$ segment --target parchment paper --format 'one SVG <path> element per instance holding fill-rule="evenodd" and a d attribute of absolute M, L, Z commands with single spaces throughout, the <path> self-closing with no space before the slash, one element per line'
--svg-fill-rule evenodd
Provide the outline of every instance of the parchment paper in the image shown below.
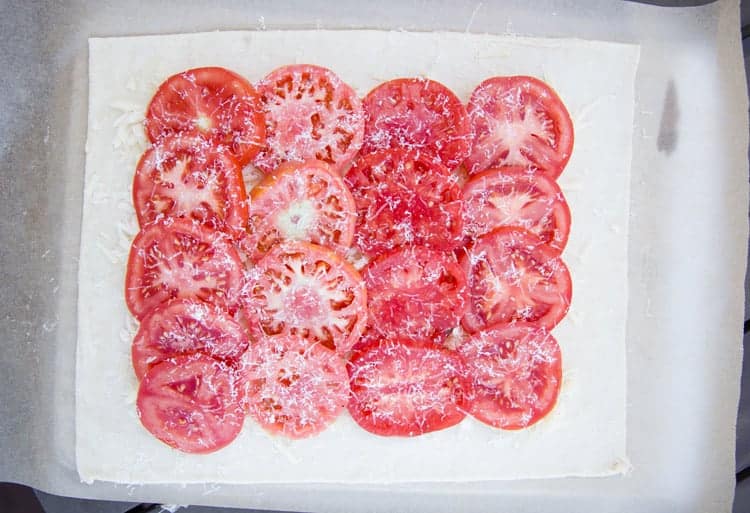
<path fill-rule="evenodd" d="M 37 4 L 18 22 L 40 37 L 26 46 L 12 69 L 30 68 L 10 95 L 18 118 L 2 120 L 12 136 L 3 140 L 4 171 L 2 239 L 3 294 L 0 339 L 7 350 L 0 371 L 0 445 L 3 450 L 0 478 L 22 482 L 56 493 L 96 498 L 232 505 L 316 511 L 433 511 L 505 509 L 519 511 L 728 511 L 733 489 L 734 423 L 738 393 L 742 292 L 747 232 L 747 105 L 739 42 L 738 2 L 727 0 L 698 8 L 668 9 L 604 1 L 582 2 L 517 2 L 464 4 L 448 2 L 338 6 L 300 2 L 284 8 L 271 3 L 214 2 L 211 7 L 191 2 L 142 3 L 73 2 L 66 6 Z M 73 380 L 75 335 L 76 259 L 79 237 L 86 103 L 86 37 L 242 28 L 316 28 L 355 27 L 462 30 L 547 37 L 574 37 L 640 43 L 642 56 L 638 75 L 631 207 L 630 290 L 628 333 L 628 449 L 634 468 L 628 477 L 523 481 L 513 483 L 421 484 L 383 487 L 319 485 L 287 487 L 281 485 L 208 487 L 81 485 L 76 475 L 73 454 Z M 9 44 L 27 45 L 28 38 L 9 40 Z M 29 65 L 34 55 L 44 64 Z M 25 119 L 31 128 L 18 126 Z"/>

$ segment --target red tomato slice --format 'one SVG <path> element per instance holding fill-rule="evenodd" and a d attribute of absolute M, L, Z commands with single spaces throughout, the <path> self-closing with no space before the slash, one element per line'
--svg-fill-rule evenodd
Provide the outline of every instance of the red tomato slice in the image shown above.
<path fill-rule="evenodd" d="M 552 249 L 531 233 L 521 228 L 508 228 L 500 228 L 476 240 L 461 256 L 461 262 L 466 272 L 470 306 L 462 321 L 463 328 L 472 333 L 496 324 L 506 324 L 522 321 L 531 322 L 550 330 L 567 314 L 571 298 L 571 279 L 567 267 Z"/>
<path fill-rule="evenodd" d="M 356 219 L 356 212 L 354 199 L 340 176 L 331 172 L 330 168 L 323 162 L 313 160 L 303 163 L 283 163 L 272 175 L 267 175 L 261 183 L 252 190 L 249 213 L 248 236 L 243 244 L 249 254 L 258 259 L 281 240 L 301 240 L 335 248 L 344 252 L 352 244 Z"/>
<path fill-rule="evenodd" d="M 358 216 L 354 242 L 359 250 L 371 257 L 404 245 L 421 245 L 440 250 L 451 250 L 461 245 L 461 191 L 457 176 L 425 156 L 401 150 L 390 150 L 365 155 L 359 159 L 346 175 L 345 182 L 350 187 L 356 203 Z"/>
<path fill-rule="evenodd" d="M 247 412 L 267 431 L 296 439 L 312 436 L 322 431 L 338 417 L 346 406 L 349 395 L 349 382 L 345 361 L 334 352 L 320 345 L 313 344 L 301 337 L 287 335 L 262 339 L 251 345 L 243 357 L 242 370 L 247 389 Z"/>
<path fill-rule="evenodd" d="M 179 135 L 164 138 L 144 153 L 137 166 L 133 187 L 133 200 L 140 227 L 164 217 L 191 218 L 212 228 L 236 234 L 244 232 L 247 221 L 247 199 L 241 169 L 229 156 L 214 149 L 199 136 Z"/>
<path fill-rule="evenodd" d="M 151 310 L 165 302 L 180 298 L 190 298 L 202 300 L 226 308 L 232 308 L 238 299 L 243 279 L 243 268 L 237 252 L 224 234 L 183 219 L 169 219 L 145 226 L 135 238 L 131 247 L 126 273 L 126 302 L 132 314 L 140 321 Z"/>
<path fill-rule="evenodd" d="M 472 140 L 471 126 L 464 106 L 451 90 L 436 81 L 422 78 L 405 78 L 390 81 L 380 84 L 367 95 L 363 102 L 366 117 L 363 153 L 369 153 L 374 151 L 400 148 L 404 148 L 426 153 L 447 168 L 454 169 L 470 155 Z"/>
<path fill-rule="evenodd" d="M 508 326 L 495 326 L 475 335 L 457 349 L 464 361 L 469 384 L 467 396 L 468 410 L 478 420 L 495 427 L 511 430 L 528 427 L 543 418 L 555 406 L 562 379 L 561 352 L 556 340 L 545 330 L 530 324 L 518 323 Z"/>
<path fill-rule="evenodd" d="M 464 272 L 453 253 L 436 251 L 417 246 L 400 249 L 371 261 L 363 274 L 368 292 L 368 325 L 384 339 L 405 338 L 415 340 L 441 342 L 452 328 L 458 326 L 466 310 L 466 282 Z"/>
<path fill-rule="evenodd" d="M 321 246 L 303 242 L 286 242 L 276 246 L 267 253 L 250 272 L 245 295 L 245 311 L 257 338 L 279 335 L 294 335 L 308 340 L 310 344 L 319 343 L 345 356 L 359 338 L 365 328 L 367 313 L 366 289 L 358 272 L 347 262 L 334 252 Z"/>
<path fill-rule="evenodd" d="M 489 78 L 483 82 L 473 91 L 468 106 L 468 112 L 474 132 L 473 150 L 464 163 L 471 174 L 476 173 L 491 167 L 518 166 L 543 172 L 553 179 L 558 177 L 566 165 L 572 152 L 574 137 L 573 124 L 563 103 L 553 89 L 536 78 L 523 76 Z"/>
<path fill-rule="evenodd" d="M 140 384 L 137 400 L 137 412 L 144 427 L 165 444 L 187 453 L 209 453 L 225 447 L 235 439 L 241 430 L 245 416 L 240 402 L 241 394 L 232 369 L 225 364 L 204 355 L 183 356 L 161 362 L 147 372 Z"/>
<path fill-rule="evenodd" d="M 219 67 L 195 68 L 169 77 L 159 88 L 149 104 L 146 114 L 145 126 L 150 141 L 155 142 L 168 135 L 188 132 L 198 134 L 212 143 L 215 147 L 225 149 L 242 165 L 251 161 L 265 143 L 265 124 L 259 96 L 254 87 L 238 74 Z"/>
<path fill-rule="evenodd" d="M 519 226 L 535 234 L 555 252 L 560 253 L 566 245 L 570 228 L 570 210 L 560 189 L 554 181 L 542 174 L 530 172 L 526 169 L 518 167 L 508 167 L 488 170 L 472 177 L 464 187 L 463 191 L 464 207 L 463 225 L 466 238 L 474 239 L 497 228 L 505 226 Z"/>
<path fill-rule="evenodd" d="M 143 318 L 132 345 L 132 360 L 137 379 L 142 379 L 147 370 L 160 362 L 173 357 L 200 352 L 217 359 L 236 362 L 248 346 L 248 339 L 240 325 L 221 308 L 194 300 L 177 300 L 153 310 Z"/>
<path fill-rule="evenodd" d="M 354 420 L 366 431 L 383 436 L 416 436 L 450 427 L 460 422 L 464 417 L 464 395 L 466 387 L 461 361 L 455 354 L 439 348 L 420 344 L 404 339 L 371 343 L 357 348 L 349 364 L 351 392 L 348 409 Z"/>
<path fill-rule="evenodd" d="M 364 114 L 361 103 L 355 91 L 330 70 L 319 66 L 301 64 L 280 67 L 265 77 L 258 85 L 265 115 L 267 140 L 266 147 L 255 159 L 255 164 L 265 172 L 272 172 L 282 161 L 302 161 L 317 159 L 328 163 L 333 171 L 339 173 L 347 167 L 361 146 L 364 130 Z"/>

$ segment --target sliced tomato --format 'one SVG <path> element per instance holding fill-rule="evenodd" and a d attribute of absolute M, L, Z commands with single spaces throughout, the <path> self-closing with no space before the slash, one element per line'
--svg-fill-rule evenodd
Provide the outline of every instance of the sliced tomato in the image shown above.
<path fill-rule="evenodd" d="M 571 298 L 571 279 L 567 267 L 552 249 L 536 236 L 520 227 L 498 229 L 476 240 L 460 258 L 467 276 L 469 308 L 462 321 L 463 328 L 472 333 L 496 324 L 508 324 L 520 321 L 532 322 L 543 328 L 552 329 L 567 313 Z"/>
<path fill-rule="evenodd" d="M 325 247 L 303 242 L 284 242 L 271 249 L 251 271 L 244 297 L 246 314 L 257 338 L 281 335 L 297 336 L 308 340 L 310 344 L 319 343 L 345 356 L 360 337 L 366 325 L 367 311 L 366 288 L 358 272 L 340 256 Z"/>
<path fill-rule="evenodd" d="M 180 134 L 176 136 L 165 137 L 144 153 L 137 166 L 133 187 L 133 200 L 140 227 L 165 217 L 186 218 L 193 219 L 212 228 L 235 234 L 243 232 L 247 222 L 247 199 L 240 167 L 226 154 L 218 151 L 200 137 Z"/>
<path fill-rule="evenodd" d="M 366 119 L 363 152 L 370 153 L 374 151 L 400 148 L 404 148 L 427 154 L 449 169 L 457 167 L 470 154 L 472 141 L 471 125 L 466 110 L 461 102 L 451 90 L 438 82 L 423 78 L 403 78 L 382 83 L 370 92 L 363 101 Z"/>
<path fill-rule="evenodd" d="M 366 431 L 383 436 L 416 436 L 450 427 L 460 422 L 464 417 L 464 396 L 466 385 L 461 361 L 455 354 L 436 347 L 399 339 L 376 341 L 367 345 L 358 346 L 349 364 L 351 391 L 348 409 L 354 420 Z"/>
<path fill-rule="evenodd" d="M 315 159 L 328 163 L 333 171 L 339 173 L 347 167 L 361 146 L 364 130 L 364 114 L 361 103 L 355 91 L 330 70 L 323 67 L 305 64 L 283 66 L 273 71 L 258 84 L 258 90 L 261 96 L 266 122 L 266 146 L 255 159 L 255 164 L 266 172 L 271 172 L 285 161 L 303 161 Z"/>
<path fill-rule="evenodd" d="M 521 227 L 535 234 L 554 251 L 560 253 L 566 245 L 570 228 L 570 210 L 560 189 L 554 181 L 541 173 L 535 173 L 520 167 L 508 167 L 487 170 L 471 178 L 464 187 L 463 192 L 464 207 L 463 214 L 463 228 L 467 239 L 474 239 L 504 225 Z"/>
<path fill-rule="evenodd" d="M 137 412 L 144 427 L 162 442 L 181 451 L 191 453 L 210 453 L 225 447 L 235 439 L 241 430 L 245 417 L 241 402 L 241 391 L 233 370 L 225 364 L 204 355 L 196 354 L 163 361 L 150 369 L 140 383 L 137 400 Z"/>
<path fill-rule="evenodd" d="M 143 318 L 132 345 L 132 360 L 136 376 L 140 381 L 149 368 L 162 361 L 178 356 L 201 352 L 214 358 L 236 363 L 247 348 L 248 340 L 242 327 L 224 310 L 213 305 L 193 300 L 176 300 L 153 310 Z"/>
<path fill-rule="evenodd" d="M 322 431 L 340 415 L 346 406 L 349 395 L 349 383 L 345 360 L 332 351 L 320 345 L 310 343 L 304 338 L 292 335 L 285 335 L 261 339 L 252 344 L 243 357 L 242 373 L 247 389 L 246 395 L 248 412 L 266 431 L 296 439 L 312 436 Z"/>
<path fill-rule="evenodd" d="M 373 153 L 360 157 L 346 175 L 345 181 L 352 191 L 357 209 L 357 224 L 354 241 L 358 249 L 371 258 L 400 246 L 415 244 L 441 250 L 451 250 L 461 245 L 461 190 L 457 176 L 422 154 L 397 149 Z"/>
<path fill-rule="evenodd" d="M 385 339 L 403 338 L 441 343 L 454 327 L 458 326 L 468 306 L 465 301 L 466 283 L 464 272 L 453 253 L 430 250 L 423 247 L 416 246 L 402 248 L 381 256 L 369 263 L 363 274 L 368 292 L 368 326 Z"/>
<path fill-rule="evenodd" d="M 189 132 L 199 135 L 218 148 L 227 150 L 242 166 L 253 159 L 265 142 L 265 124 L 259 95 L 253 86 L 238 74 L 223 68 L 214 67 L 192 69 L 172 76 L 159 86 L 147 109 L 145 125 L 150 142 L 155 142 L 169 135 Z"/>
<path fill-rule="evenodd" d="M 573 125 L 567 109 L 556 93 L 550 86 L 535 78 L 526 76 L 493 77 L 483 82 L 473 91 L 467 108 L 474 134 L 473 149 L 464 164 L 471 174 L 493 167 L 516 166 L 541 171 L 553 179 L 557 178 L 565 167 L 572 153 L 574 138 Z"/>
<path fill-rule="evenodd" d="M 249 213 L 248 236 L 243 243 L 248 253 L 257 259 L 282 240 L 301 240 L 332 247 L 344 252 L 352 243 L 356 219 L 356 209 L 354 199 L 340 176 L 332 172 L 326 163 L 313 160 L 303 163 L 284 163 L 272 174 L 266 176 L 263 181 L 252 190 Z"/>
<path fill-rule="evenodd" d="M 180 219 L 168 219 L 145 226 L 138 234 L 132 244 L 127 266 L 125 295 L 127 305 L 133 315 L 140 321 L 150 311 L 165 302 L 180 298 L 198 299 L 230 309 L 236 305 L 243 282 L 243 269 L 239 256 L 226 235 L 188 220 Z"/>
<path fill-rule="evenodd" d="M 525 428 L 539 421 L 554 407 L 558 396 L 562 379 L 561 351 L 556 341 L 546 330 L 527 323 L 517 323 L 506 326 L 494 326 L 473 336 L 457 349 L 464 361 L 468 380 L 467 403 L 469 413 L 479 420 L 494 427 L 511 430 Z"/>

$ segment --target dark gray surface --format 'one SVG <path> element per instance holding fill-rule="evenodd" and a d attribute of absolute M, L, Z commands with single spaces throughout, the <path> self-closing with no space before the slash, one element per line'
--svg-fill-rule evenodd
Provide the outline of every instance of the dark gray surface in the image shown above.
<path fill-rule="evenodd" d="M 0 74 L 0 90 L 3 97 L 4 122 L 0 127 L 0 153 L 3 162 L 24 162 L 22 167 L 11 169 L 4 167 L 0 182 L 0 201 L 17 217 L 0 217 L 0 231 L 7 239 L 0 241 L 0 278 L 6 298 L 0 314 L 0 341 L 13 341 L 17 344 L 30 344 L 32 340 L 49 339 L 52 344 L 57 286 L 54 281 L 60 272 L 59 265 L 75 265 L 70 261 L 61 263 L 61 245 L 42 245 L 40 241 L 55 240 L 56 213 L 62 210 L 63 194 L 49 194 L 49 191 L 61 191 L 60 176 L 55 174 L 54 150 L 48 146 L 49 130 L 45 126 L 45 109 L 55 101 L 43 80 L 45 62 L 39 62 L 36 56 L 44 54 L 45 40 L 52 37 L 47 30 L 50 13 L 42 13 L 42 2 L 0 2 L 0 31 L 6 46 L 15 48 L 15 52 L 0 52 L 0 65 L 5 72 Z M 38 496 L 47 512 L 97 511 L 118 513 L 129 509 L 134 504 L 61 498 L 39 492 Z M 14 412 L 11 423 L 5 422 L 0 427 L 12 433 L 20 445 L 44 442 L 47 437 L 35 435 L 44 427 L 34 425 L 32 412 Z M 750 394 L 744 394 L 738 424 L 738 442 L 737 461 L 740 468 L 750 463 Z M 5 358 L 2 364 L 22 369 L 37 367 L 38 355 L 24 352 L 25 358 Z M 735 511 L 750 511 L 750 482 L 745 482 L 738 489 Z M 196 513 L 251 511 L 219 508 L 193 507 L 181 511 Z M 706 1 L 676 1 L 643 2 L 661 5 L 700 5 Z M 29 134 L 46 134 L 43 140 L 35 141 L 40 149 L 28 142 Z M 4 264 L 25 259 L 29 265 L 21 269 Z M 39 186 L 31 194 L 24 184 L 32 179 Z M 30 396 L 38 392 L 31 386 L 23 391 Z M 39 32 L 30 33 L 24 27 L 39 26 Z M 38 388 L 49 388 L 52 383 L 38 382 Z M 4 404 L 0 400 L 0 416 L 5 416 Z M 4 376 L 0 373 L 0 386 L 13 386 L 3 382 Z M 743 20 L 747 20 L 747 12 L 750 8 L 743 8 Z M 12 453 L 2 457 L 12 459 L 17 456 Z M 59 26 L 55 30 L 65 30 L 71 27 Z M 744 379 L 743 390 L 750 387 Z M 65 10 L 65 6 L 57 5 L 57 9 Z M 18 89 L 18 83 L 27 85 Z"/>
<path fill-rule="evenodd" d="M 36 494 L 44 509 L 45 513 L 123 513 L 136 506 L 137 504 L 121 502 L 98 501 L 61 497 L 37 491 Z M 259 510 L 255 510 L 198 506 L 187 506 L 179 508 L 177 511 L 187 513 L 264 513 Z M 32 511 L 19 509 L 18 513 L 33 513 Z M 0 510 L 4 513 L 16 513 L 3 510 Z M 154 513 L 159 512 L 159 508 L 156 508 Z M 167 511 L 165 508 L 161 511 Z"/>
<path fill-rule="evenodd" d="M 0 511 L 4 513 L 45 513 L 32 488 L 12 484 L 2 483 L 0 486 Z"/>
<path fill-rule="evenodd" d="M 134 507 L 136 504 L 124 502 L 104 501 L 99 501 L 62 497 L 38 491 L 36 491 L 36 496 L 44 509 L 45 513 L 123 513 Z"/>
<path fill-rule="evenodd" d="M 738 413 L 737 428 L 736 471 L 741 472 L 750 467 L 750 335 L 745 334 L 743 345 L 745 351 L 743 361 L 740 404 Z M 735 490 L 734 513 L 745 513 L 750 512 L 750 476 L 739 481 Z M 743 40 L 743 49 L 745 57 L 745 67 L 748 83 L 748 87 L 750 91 L 750 37 Z M 750 273 L 746 273 L 745 290 L 746 295 L 745 308 L 745 319 L 750 320 Z M 743 28 L 750 24 L 750 1 L 742 1 L 742 22 Z M 743 30 L 743 35 L 748 34 L 747 30 Z M 750 240 L 747 247 L 750 253 Z"/>

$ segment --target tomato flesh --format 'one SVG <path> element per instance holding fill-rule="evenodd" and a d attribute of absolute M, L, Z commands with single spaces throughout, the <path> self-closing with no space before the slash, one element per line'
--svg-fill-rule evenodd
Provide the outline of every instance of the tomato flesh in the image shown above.
<path fill-rule="evenodd" d="M 472 93 L 468 106 L 468 113 L 474 133 L 472 152 L 465 162 L 466 169 L 473 174 L 492 167 L 519 166 L 544 173 L 554 179 L 561 174 L 571 156 L 574 140 L 573 125 L 567 110 L 558 96 L 547 84 L 533 77 L 520 76 L 490 78 L 481 83 Z"/>
<path fill-rule="evenodd" d="M 204 355 L 190 355 L 163 361 L 148 370 L 140 384 L 137 399 L 137 411 L 143 426 L 162 442 L 178 450 L 189 453 L 209 453 L 221 449 L 233 441 L 241 430 L 245 416 L 240 402 L 241 396 L 234 371 L 225 364 Z"/>
<path fill-rule="evenodd" d="M 166 217 L 186 218 L 195 220 L 212 228 L 234 234 L 244 232 L 247 219 L 247 198 L 240 168 L 229 156 L 212 148 L 205 140 L 194 136 L 180 135 L 164 138 L 144 153 L 137 167 L 133 187 L 133 199 L 140 227 Z"/>
<path fill-rule="evenodd" d="M 313 436 L 326 428 L 344 411 L 349 395 L 349 384 L 345 361 L 334 352 L 318 344 L 310 344 L 308 340 L 295 336 L 279 336 L 261 339 L 252 344 L 243 358 L 242 373 L 246 388 L 248 414 L 269 432 L 296 439 Z"/>
<path fill-rule="evenodd" d="M 469 380 L 467 395 L 467 407 L 470 414 L 479 420 L 494 427 L 511 430 L 521 429 L 536 423 L 555 406 L 562 379 L 561 351 L 556 341 L 546 330 L 530 324 L 520 322 L 506 326 L 494 326 L 475 335 L 459 347 L 458 351 L 463 359 Z"/>
<path fill-rule="evenodd" d="M 241 326 L 223 310 L 213 305 L 193 300 L 176 300 L 153 310 L 143 319 L 132 345 L 132 360 L 136 376 L 140 380 L 149 368 L 160 362 L 173 357 L 201 352 L 214 358 L 235 363 L 248 346 L 248 340 Z"/>
<path fill-rule="evenodd" d="M 151 310 L 164 303 L 178 298 L 197 299 L 230 309 L 235 308 L 242 285 L 243 275 L 242 264 L 236 251 L 225 235 L 184 219 L 167 219 L 146 226 L 137 235 L 131 247 L 126 274 L 126 303 L 134 317 L 140 320 Z"/>
<path fill-rule="evenodd" d="M 258 86 L 265 115 L 267 140 L 266 146 L 255 159 L 255 165 L 267 173 L 276 169 L 282 162 L 315 159 L 328 163 L 334 172 L 340 172 L 347 167 L 361 146 L 364 132 L 364 114 L 361 103 L 355 91 L 330 70 L 319 66 L 303 64 L 284 66 L 273 71 L 262 80 Z"/>
<path fill-rule="evenodd" d="M 335 350 L 341 355 L 346 355 L 359 338 L 365 327 L 367 315 L 367 302 L 366 289 L 358 272 L 337 254 L 321 246 L 302 242 L 286 242 L 276 246 L 263 257 L 251 271 L 244 295 L 245 311 L 258 338 L 281 335 L 294 335 Z"/>
<path fill-rule="evenodd" d="M 454 327 L 458 326 L 466 310 L 465 291 L 465 273 L 452 253 L 440 252 L 416 246 L 403 248 L 384 255 L 371 262 L 363 273 L 368 292 L 369 326 L 384 339 L 403 338 L 440 343 Z"/>
<path fill-rule="evenodd" d="M 423 78 L 405 78 L 384 82 L 371 91 L 363 101 L 366 118 L 363 153 L 400 148 L 408 149 L 433 159 L 439 164 L 450 169 L 457 167 L 470 153 L 472 141 L 471 127 L 466 110 L 461 102 L 450 89 L 435 81 Z"/>
<path fill-rule="evenodd" d="M 454 354 L 446 350 L 409 341 L 410 340 L 378 340 L 357 348 L 349 364 L 351 391 L 348 409 L 354 420 L 366 431 L 382 436 L 416 436 L 450 427 L 460 422 L 464 417 L 464 396 L 466 384 L 463 377 L 464 373 L 460 359 Z"/>
<path fill-rule="evenodd" d="M 371 258 L 404 245 L 421 245 L 440 250 L 451 250 L 459 246 L 462 240 L 461 189 L 456 175 L 422 155 L 401 150 L 389 150 L 362 156 L 347 173 L 345 181 L 352 191 L 357 210 L 357 221 L 354 242 L 358 249 Z"/>
<path fill-rule="evenodd" d="M 188 70 L 169 77 L 159 88 L 147 108 L 145 126 L 150 141 L 155 142 L 169 135 L 184 133 L 196 134 L 210 142 L 216 148 L 228 151 L 241 166 L 253 159 L 265 142 L 265 123 L 258 93 L 252 85 L 236 73 L 220 67 L 206 67 Z"/>
<path fill-rule="evenodd" d="M 259 258 L 275 245 L 284 240 L 301 240 L 338 249 L 343 252 L 351 245 L 354 235 L 356 216 L 354 199 L 340 176 L 332 172 L 325 163 L 318 161 L 310 161 L 303 163 L 284 163 L 272 174 L 268 175 L 252 191 L 249 213 L 248 236 L 242 244 L 255 259 Z"/>
<path fill-rule="evenodd" d="M 567 242 L 570 229 L 570 210 L 560 189 L 554 181 L 540 173 L 534 173 L 519 167 L 490 169 L 474 176 L 468 181 L 463 190 L 464 207 L 463 214 L 463 227 L 465 236 L 469 240 L 475 239 L 497 228 L 516 226 L 526 229 L 538 237 L 557 253 L 561 253 Z"/>
<path fill-rule="evenodd" d="M 476 240 L 460 257 L 467 276 L 469 308 L 462 321 L 463 328 L 472 333 L 496 324 L 506 324 L 522 321 L 532 322 L 547 329 L 552 329 L 567 313 L 571 297 L 571 278 L 566 266 L 553 250 L 529 231 L 515 228 L 500 228 Z"/>

